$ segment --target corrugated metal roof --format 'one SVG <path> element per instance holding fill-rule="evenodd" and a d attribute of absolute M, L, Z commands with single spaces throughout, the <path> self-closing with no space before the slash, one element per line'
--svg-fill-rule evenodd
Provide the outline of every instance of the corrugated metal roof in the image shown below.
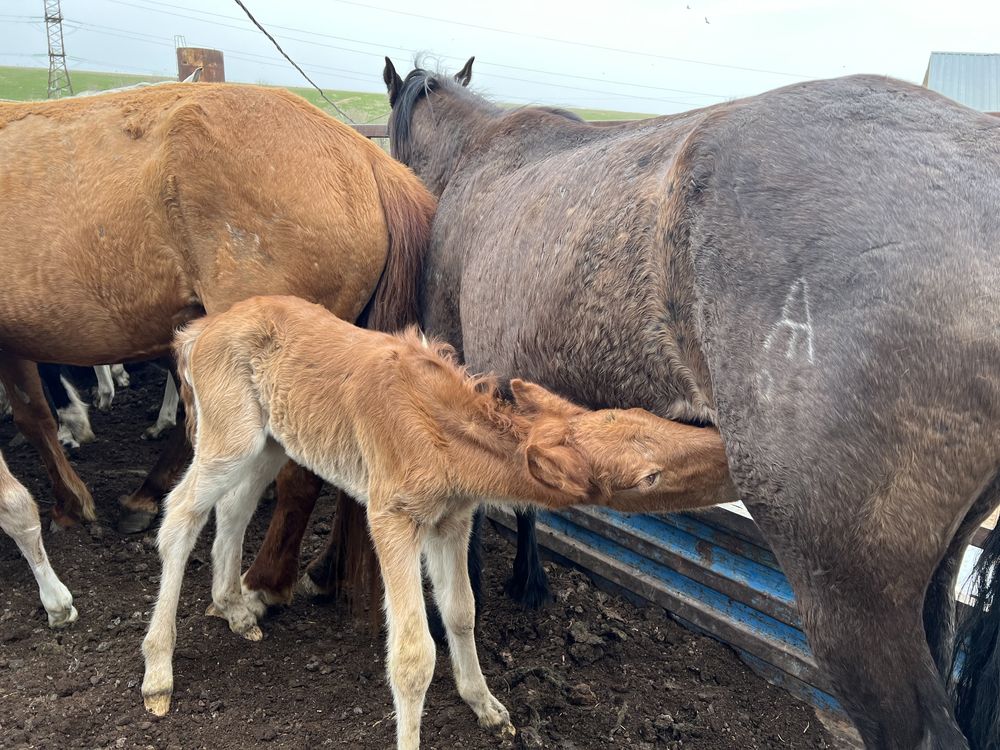
<path fill-rule="evenodd" d="M 955 53 L 949 52 L 932 52 L 929 61 L 924 80 L 924 85 L 969 107 L 983 111 L 1000 111 L 1000 54 Z"/>

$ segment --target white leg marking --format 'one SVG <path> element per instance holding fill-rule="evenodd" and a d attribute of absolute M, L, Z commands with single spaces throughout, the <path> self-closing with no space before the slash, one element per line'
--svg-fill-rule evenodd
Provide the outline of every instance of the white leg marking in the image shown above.
<path fill-rule="evenodd" d="M 179 399 L 177 388 L 172 374 L 168 371 L 163 399 L 156 423 L 148 428 L 143 435 L 144 439 L 157 439 L 167 430 L 175 426 Z"/>
<path fill-rule="evenodd" d="M 428 627 L 422 592 L 420 553 L 423 542 L 421 530 L 408 518 L 400 514 L 387 513 L 380 518 L 371 518 L 371 531 L 380 563 L 384 583 L 388 631 L 387 668 L 396 710 L 397 750 L 419 750 L 420 725 L 426 692 L 433 675 L 435 660 L 435 646 Z"/>
<path fill-rule="evenodd" d="M 109 409 L 113 401 L 115 394 L 115 385 L 109 365 L 100 365 L 93 368 L 97 379 L 97 396 L 95 404 L 99 410 L 104 411 Z"/>
<path fill-rule="evenodd" d="M 123 364 L 114 364 L 109 366 L 113 380 L 118 387 L 125 388 L 130 385 L 130 377 Z"/>
<path fill-rule="evenodd" d="M 142 648 L 145 659 L 145 670 L 142 692 L 146 709 L 160 716 L 168 713 L 173 686 L 172 657 L 176 641 L 176 614 L 184 571 L 189 555 L 212 509 L 225 493 L 232 488 L 234 477 L 239 474 L 240 462 L 200 462 L 197 456 L 180 482 L 165 499 L 165 514 L 158 535 L 158 543 L 162 567 L 159 595 Z"/>
<path fill-rule="evenodd" d="M 93 441 L 95 437 L 90 424 L 87 404 L 83 402 L 74 386 L 64 378 L 60 377 L 62 383 L 70 400 L 69 406 L 57 410 L 58 419 L 61 425 L 65 425 L 77 443 L 82 444 Z"/>
<path fill-rule="evenodd" d="M 51 566 L 42 541 L 40 520 L 36 504 L 28 491 L 10 472 L 1 454 L 0 457 L 0 528 L 12 537 L 28 563 L 39 588 L 40 600 L 48 615 L 49 626 L 53 628 L 63 627 L 75 621 L 78 615 L 70 592 L 57 576 Z"/>

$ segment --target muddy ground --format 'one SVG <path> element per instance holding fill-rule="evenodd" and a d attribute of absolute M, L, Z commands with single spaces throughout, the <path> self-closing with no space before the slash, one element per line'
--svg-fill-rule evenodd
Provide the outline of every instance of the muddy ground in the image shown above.
<path fill-rule="evenodd" d="M 202 615 L 209 601 L 211 524 L 191 557 L 180 604 L 173 709 L 159 721 L 144 711 L 139 691 L 143 668 L 139 648 L 154 601 L 159 570 L 153 533 L 124 538 L 113 529 L 118 513 L 117 496 L 136 487 L 161 446 L 138 440 L 159 398 L 163 375 L 153 368 L 135 368 L 132 387 L 119 393 L 110 414 L 93 413 L 97 442 L 84 446 L 72 460 L 97 499 L 100 519 L 96 526 L 46 534 L 46 544 L 56 570 L 73 592 L 80 619 L 66 631 L 48 631 L 31 574 L 12 541 L 0 533 L 0 748 L 334 748 L 381 749 L 394 746 L 393 704 L 384 673 L 382 637 L 350 621 L 336 605 L 300 599 L 265 620 L 265 641 L 252 644 L 233 635 L 223 621 Z M 428 696 L 423 727 L 424 747 L 441 749 L 515 747 L 587 750 L 594 748 L 827 748 L 834 744 L 810 708 L 755 676 L 728 648 L 679 627 L 659 608 L 639 608 L 596 589 L 581 572 L 546 564 L 557 601 L 540 612 L 524 612 L 502 595 L 512 557 L 511 546 L 490 528 L 486 538 L 485 607 L 477 636 L 483 668 L 492 690 L 509 708 L 519 736 L 512 743 L 481 729 L 453 687 L 445 648 L 439 648 L 438 668 Z M 30 447 L 8 448 L 13 425 L 0 424 L 0 445 L 13 471 L 45 505 L 50 491 L 40 463 Z M 306 540 L 305 560 L 318 550 L 330 526 L 332 503 L 328 494 L 319 504 Z M 247 557 L 259 546 L 271 508 L 264 503 L 248 534 Z"/>

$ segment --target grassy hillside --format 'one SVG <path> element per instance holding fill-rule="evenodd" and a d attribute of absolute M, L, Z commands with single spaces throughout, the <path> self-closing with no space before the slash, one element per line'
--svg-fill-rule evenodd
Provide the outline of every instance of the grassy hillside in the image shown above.
<path fill-rule="evenodd" d="M 9 67 L 0 66 L 0 99 L 28 100 L 45 98 L 47 85 L 47 69 L 41 68 Z M 385 122 L 389 109 L 387 98 L 384 93 L 325 90 L 326 95 L 358 123 L 376 123 Z M 70 73 L 74 92 L 99 91 L 145 82 L 172 80 L 154 76 L 72 70 Z M 651 116 L 647 114 L 590 109 L 572 109 L 587 120 L 639 119 Z M 313 88 L 286 87 L 319 107 L 335 115 L 330 107 Z"/>

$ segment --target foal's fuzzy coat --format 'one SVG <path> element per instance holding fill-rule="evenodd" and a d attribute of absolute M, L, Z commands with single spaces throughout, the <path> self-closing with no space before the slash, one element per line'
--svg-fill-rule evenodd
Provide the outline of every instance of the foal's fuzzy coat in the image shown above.
<path fill-rule="evenodd" d="M 586 411 L 530 383 L 511 381 L 516 404 L 503 402 L 492 379 L 468 376 L 452 359 L 450 349 L 410 331 L 398 337 L 356 328 L 317 306 L 292 297 L 257 297 L 189 325 L 175 340 L 181 388 L 194 433 L 195 458 L 185 477 L 169 497 L 159 540 L 163 568 L 160 595 L 143 648 L 147 666 L 142 691 L 147 709 L 164 715 L 170 704 L 176 608 L 186 559 L 212 507 L 216 509 L 217 536 L 213 548 L 213 613 L 227 618 L 233 631 L 258 641 L 259 600 L 242 592 L 239 575 L 242 537 L 260 494 L 289 456 L 364 503 L 384 580 L 389 636 L 388 670 L 396 707 L 399 748 L 417 748 L 424 696 L 433 672 L 435 648 L 427 627 L 421 584 L 421 557 L 423 553 L 447 633 L 458 690 L 484 726 L 510 728 L 508 711 L 488 690 L 475 653 L 473 599 L 465 562 L 472 512 L 481 498 L 558 507 L 580 503 L 600 503 L 627 510 L 667 509 L 717 503 L 729 493 L 727 460 L 717 431 L 672 423 L 640 410 Z"/>

